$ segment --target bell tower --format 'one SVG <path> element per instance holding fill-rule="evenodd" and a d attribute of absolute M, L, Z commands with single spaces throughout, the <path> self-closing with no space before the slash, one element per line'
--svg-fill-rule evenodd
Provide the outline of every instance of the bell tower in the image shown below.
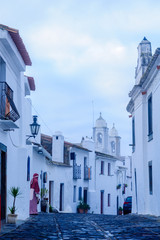
<path fill-rule="evenodd" d="M 95 143 L 95 148 L 96 150 L 104 153 L 108 153 L 108 130 L 106 121 L 103 119 L 101 114 L 100 112 L 100 116 L 96 121 L 95 127 L 93 129 L 93 139 Z"/>
<path fill-rule="evenodd" d="M 138 55 L 137 66 L 135 72 L 135 81 L 136 85 L 140 83 L 139 82 L 141 78 L 145 72 L 149 63 L 150 63 L 152 56 L 151 44 L 146 38 L 145 36 L 138 46 Z"/>
<path fill-rule="evenodd" d="M 116 157 L 120 157 L 121 153 L 120 154 L 120 149 L 121 145 L 120 147 L 121 138 L 118 134 L 118 132 L 115 127 L 115 125 L 113 122 L 113 126 L 111 130 L 110 129 L 109 138 L 109 148 L 110 154 Z"/>

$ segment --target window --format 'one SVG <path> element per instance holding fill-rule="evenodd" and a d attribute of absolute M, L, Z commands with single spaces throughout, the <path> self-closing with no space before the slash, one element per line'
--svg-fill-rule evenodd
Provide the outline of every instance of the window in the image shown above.
<path fill-rule="evenodd" d="M 115 142 L 113 140 L 111 143 L 111 147 L 112 153 L 115 153 Z"/>
<path fill-rule="evenodd" d="M 79 195 L 78 200 L 82 200 L 82 187 L 79 187 Z"/>
<path fill-rule="evenodd" d="M 56 140 L 58 140 L 58 136 L 56 136 Z"/>
<path fill-rule="evenodd" d="M 151 160 L 148 164 L 149 174 L 149 192 L 152 196 L 153 192 L 153 186 L 152 173 L 152 162 Z"/>
<path fill-rule="evenodd" d="M 111 202 L 111 196 L 112 195 L 108 194 L 108 206 L 109 208 L 111 204 L 110 200 Z"/>
<path fill-rule="evenodd" d="M 73 202 L 76 202 L 76 186 L 74 186 L 73 191 Z"/>
<path fill-rule="evenodd" d="M 132 118 L 132 152 L 136 151 L 135 150 L 135 118 Z"/>
<path fill-rule="evenodd" d="M 100 174 L 104 174 L 104 161 L 101 161 L 101 170 Z"/>
<path fill-rule="evenodd" d="M 111 163 L 108 163 L 108 176 L 111 176 Z"/>
<path fill-rule="evenodd" d="M 152 124 L 153 126 L 152 121 L 152 95 L 150 95 L 148 99 L 148 141 L 149 141 L 153 139 L 153 127 Z"/>

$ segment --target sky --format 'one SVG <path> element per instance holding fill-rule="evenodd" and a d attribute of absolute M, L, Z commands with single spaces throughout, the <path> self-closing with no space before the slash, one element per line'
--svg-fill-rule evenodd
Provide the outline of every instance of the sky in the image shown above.
<path fill-rule="evenodd" d="M 137 61 L 137 46 L 142 40 L 144 36 L 152 43 L 152 53 L 160 46 L 160 33 L 159 29 L 160 15 L 160 1 L 156 0 L 111 0 L 13 0 L 0 0 L 1 9 L 0 14 L 0 23 L 19 30 L 20 35 L 24 43 L 32 61 L 32 66 L 27 66 L 26 71 L 26 75 L 34 77 L 36 85 L 36 91 L 31 93 L 31 97 L 33 106 L 33 114 L 38 115 L 38 120 L 41 125 L 41 131 L 45 134 L 52 135 L 57 131 L 62 131 L 66 141 L 76 143 L 80 142 L 82 137 L 92 137 L 92 129 L 100 113 L 107 123 L 108 128 L 111 129 L 114 122 L 121 139 L 121 155 L 131 155 L 131 147 L 128 146 L 131 142 L 131 119 L 126 109 L 129 99 L 128 94 L 135 82 L 135 69 Z"/>

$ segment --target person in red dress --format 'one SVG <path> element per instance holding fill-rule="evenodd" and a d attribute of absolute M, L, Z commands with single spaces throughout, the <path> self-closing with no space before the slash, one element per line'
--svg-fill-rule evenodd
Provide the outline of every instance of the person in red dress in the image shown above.
<path fill-rule="evenodd" d="M 39 194 L 40 190 L 38 182 L 38 178 L 39 176 L 36 172 L 33 176 L 33 177 L 30 183 L 30 214 L 38 214 L 37 207 L 38 202 L 39 204 Z"/>

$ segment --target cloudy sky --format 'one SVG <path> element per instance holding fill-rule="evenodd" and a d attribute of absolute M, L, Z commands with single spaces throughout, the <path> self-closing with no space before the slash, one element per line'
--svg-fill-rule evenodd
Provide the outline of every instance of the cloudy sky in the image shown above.
<path fill-rule="evenodd" d="M 160 17 L 160 1 L 155 0 L 90 0 L 6 0 L 0 0 L 1 9 L 0 14 L 0 23 L 18 29 L 28 51 L 32 61 L 32 67 L 27 67 L 26 74 L 34 77 L 36 84 L 36 91 L 32 92 L 33 112 L 38 114 L 43 133 L 51 135 L 56 131 L 60 131 L 64 134 L 66 141 L 76 142 L 80 142 L 83 136 L 92 136 L 92 131 L 93 123 L 99 117 L 99 113 L 102 112 L 102 116 L 107 122 L 109 129 L 114 122 L 119 134 L 122 138 L 122 147 L 121 151 L 123 155 L 131 154 L 131 150 L 129 146 L 131 142 L 131 120 L 126 111 L 126 107 L 129 101 L 128 94 L 134 83 L 134 76 L 137 59 L 137 46 L 145 35 L 152 43 L 152 51 L 154 52 L 156 48 L 160 46 L 160 33 L 159 29 Z"/>

